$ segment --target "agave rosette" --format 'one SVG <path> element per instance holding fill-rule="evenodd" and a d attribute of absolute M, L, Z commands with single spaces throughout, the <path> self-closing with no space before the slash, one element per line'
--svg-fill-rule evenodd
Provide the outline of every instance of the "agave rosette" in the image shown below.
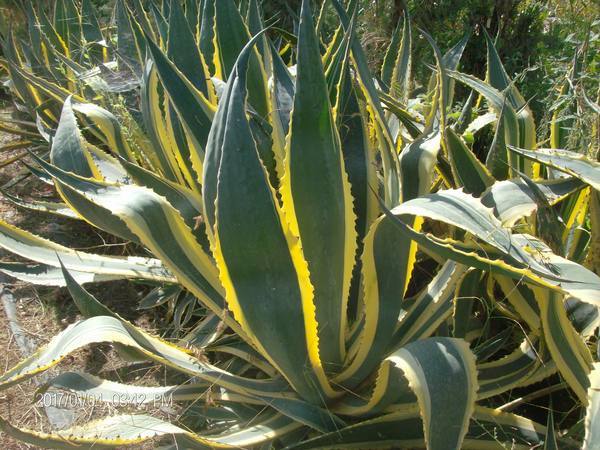
<path fill-rule="evenodd" d="M 307 0 L 303 2 L 296 37 L 264 28 L 257 1 L 216 0 L 152 3 L 147 11 L 139 2 L 116 2 L 114 31 L 97 26 L 90 3 L 83 0 L 81 15 L 71 0 L 59 0 L 53 23 L 38 11 L 29 20 L 42 25 L 24 60 L 10 35 L 5 42 L 16 101 L 37 118 L 41 133 L 51 129 L 49 159 L 35 157 L 34 173 L 55 186 L 62 203 L 27 203 L 12 197 L 20 206 L 81 220 L 147 250 L 142 255 L 123 258 L 75 251 L 0 221 L 0 246 L 36 264 L 1 263 L 0 271 L 37 284 L 66 285 L 86 319 L 68 327 L 45 346 L 0 377 L 0 388 L 7 388 L 57 365 L 66 355 L 86 345 L 111 341 L 122 351 L 166 365 L 191 377 L 190 383 L 152 388 L 120 384 L 85 373 L 63 373 L 44 386 L 109 399 L 117 393 L 164 396 L 183 402 L 211 398 L 204 428 L 192 430 L 145 414 L 122 414 L 49 434 L 18 428 L 1 419 L 2 430 L 24 441 L 53 448 L 113 448 L 171 435 L 177 448 L 244 448 L 261 445 L 296 448 L 400 447 L 405 448 L 526 448 L 554 439 L 563 448 L 578 448 L 578 441 L 556 437 L 553 429 L 501 410 L 507 392 L 559 374 L 593 417 L 595 404 L 593 361 L 587 343 L 597 327 L 600 278 L 582 265 L 590 242 L 585 231 L 588 204 L 592 211 L 592 239 L 597 238 L 599 165 L 575 154 L 536 149 L 534 120 L 525 102 L 506 73 L 488 35 L 488 73 L 485 81 L 457 71 L 467 37 L 442 55 L 433 39 L 423 32 L 433 49 L 436 63 L 427 97 L 409 103 L 412 31 L 408 12 L 393 38 L 378 81 L 373 78 L 354 30 L 356 2 L 332 1 L 340 26 L 329 41 L 319 34 Z M 80 285 L 117 279 L 141 280 L 157 285 L 142 304 L 143 308 L 174 302 L 178 324 L 192 328 L 171 344 L 119 318 Z M 474 117 L 469 104 L 456 122 L 449 117 L 457 80 L 481 96 L 491 108 L 486 118 Z M 483 124 L 497 123 L 495 137 L 483 164 L 467 143 L 465 133 L 475 133 Z M 106 77 L 124 73 L 139 90 L 118 93 L 96 71 Z M 190 346 L 211 355 L 210 361 L 192 356 Z M 99 78 L 87 85 L 81 73 Z M 53 61 L 65 70 L 53 75 Z"/>

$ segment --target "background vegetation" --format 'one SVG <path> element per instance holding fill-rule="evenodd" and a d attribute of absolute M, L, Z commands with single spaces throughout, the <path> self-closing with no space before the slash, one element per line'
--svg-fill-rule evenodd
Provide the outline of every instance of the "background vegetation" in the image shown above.
<path fill-rule="evenodd" d="M 576 101 L 576 106 L 567 112 L 573 119 L 570 148 L 597 148 L 600 144 L 598 130 L 600 126 L 598 115 L 576 100 L 572 90 L 560 94 L 560 89 L 573 69 L 573 61 L 576 56 L 580 65 L 577 81 L 585 90 L 589 97 L 597 103 L 600 98 L 600 0 L 360 0 L 362 10 L 358 29 L 372 69 L 380 67 L 395 27 L 401 23 L 403 1 L 408 7 L 415 27 L 425 30 L 439 42 L 443 52 L 467 33 L 480 34 L 483 26 L 496 38 L 496 47 L 509 75 L 515 78 L 521 92 L 527 101 L 539 126 L 539 142 L 549 137 L 548 124 L 554 112 L 566 103 Z M 300 0 L 262 0 L 265 19 L 293 33 L 297 27 Z M 0 32 L 6 33 L 9 22 L 19 35 L 25 32 L 22 0 L 0 0 Z M 482 78 L 485 74 L 486 50 L 478 40 L 472 38 L 461 60 L 461 70 Z M 425 39 L 415 39 L 414 55 L 416 60 L 429 59 L 433 65 L 433 57 Z M 114 4 L 114 0 L 92 0 L 102 20 L 109 21 Z M 429 69 L 424 65 L 418 65 L 415 69 L 413 84 L 416 89 L 429 77 Z M 465 89 L 458 85 L 457 92 L 459 103 L 465 100 Z M 332 12 L 327 23 L 331 34 L 336 23 Z M 314 0 L 315 11 L 322 5 L 323 0 Z M 40 0 L 36 3 L 52 3 L 47 0 Z M 492 139 L 490 133 L 483 138 Z"/>
<path fill-rule="evenodd" d="M 540 127 L 540 142 L 549 136 L 548 124 L 554 111 L 565 103 L 573 101 L 572 92 L 559 95 L 560 88 L 573 68 L 573 61 L 576 54 L 580 65 L 580 73 L 578 80 L 592 99 L 597 100 L 600 75 L 600 2 L 595 0 L 406 0 L 415 26 L 426 31 L 436 38 L 445 51 L 467 33 L 480 34 L 483 26 L 496 38 L 496 47 L 509 75 L 516 79 L 520 91 L 528 102 Z M 402 13 L 402 0 L 365 0 L 360 32 L 374 68 L 380 63 L 390 42 L 390 37 Z M 582 130 L 592 131 L 598 129 L 598 115 L 579 104 L 571 113 L 576 116 L 572 148 L 581 143 L 583 148 L 598 147 L 598 131 L 585 134 Z M 485 77 L 486 50 L 477 39 L 471 39 L 461 60 L 461 70 L 481 77 Z M 424 39 L 419 39 L 414 46 L 416 59 L 430 58 L 431 50 Z M 415 82 L 427 79 L 427 66 L 416 67 Z M 461 87 L 457 93 L 461 97 Z"/>

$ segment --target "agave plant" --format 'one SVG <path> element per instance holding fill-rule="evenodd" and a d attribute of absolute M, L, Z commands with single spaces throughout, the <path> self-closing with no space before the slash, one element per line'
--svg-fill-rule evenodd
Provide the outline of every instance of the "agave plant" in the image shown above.
<path fill-rule="evenodd" d="M 397 28 L 379 77 L 375 81 L 354 31 L 357 2 L 331 2 L 341 22 L 331 41 L 322 42 L 308 0 L 303 0 L 297 38 L 264 30 L 257 1 L 164 2 L 147 10 L 138 2 L 115 5 L 116 33 L 106 37 L 100 58 L 116 57 L 117 72 L 127 72 L 140 82 L 139 112 L 131 99 L 99 90 L 86 94 L 79 85 L 34 74 L 32 64 L 8 57 L 14 87 L 19 83 L 43 101 L 30 107 L 31 114 L 60 107 L 55 131 L 50 118 L 41 130 L 51 143 L 49 161 L 37 156 L 31 170 L 54 185 L 63 203 L 27 203 L 13 197 L 22 206 L 83 220 L 119 238 L 139 244 L 138 256 L 118 257 L 75 251 L 0 221 L 0 246 L 36 264 L 1 263 L 6 274 L 42 285 L 66 285 L 85 319 L 69 326 L 45 346 L 0 377 L 3 390 L 56 366 L 69 353 L 95 343 L 113 343 L 124 357 L 156 361 L 190 377 L 189 383 L 151 388 L 103 380 L 91 373 L 66 372 L 46 383 L 42 389 L 61 389 L 107 402 L 161 398 L 206 405 L 188 410 L 177 424 L 145 414 L 123 413 L 50 434 L 16 427 L 0 417 L 0 427 L 7 433 L 40 447 L 116 448 L 163 436 L 175 441 L 170 448 L 592 448 L 597 433 L 597 369 L 594 371 L 591 347 L 599 319 L 600 278 L 580 264 L 585 262 L 589 240 L 598 239 L 600 166 L 573 152 L 537 149 L 535 123 L 526 103 L 505 71 L 488 35 L 488 72 L 486 81 L 457 72 L 466 37 L 443 56 L 431 36 L 422 33 L 431 44 L 436 62 L 428 93 L 418 99 L 409 98 L 412 32 L 407 10 L 402 27 Z M 143 280 L 158 287 L 143 301 L 155 305 L 185 297 L 185 306 L 202 312 L 200 319 L 190 313 L 193 329 L 173 343 L 154 336 L 118 316 L 80 286 L 88 281 Z M 511 389 L 525 387 L 558 373 L 587 410 L 586 435 L 559 435 L 550 419 L 547 427 L 506 411 Z M 472 112 L 475 94 L 465 105 L 457 121 L 451 118 L 455 84 L 458 80 L 484 99 L 491 110 L 480 117 Z M 466 142 L 485 124 L 496 123 L 495 139 L 481 161 Z M 202 417 L 192 428 L 185 425 L 192 410 Z M 73 58 L 65 54 L 58 58 L 68 66 Z"/>

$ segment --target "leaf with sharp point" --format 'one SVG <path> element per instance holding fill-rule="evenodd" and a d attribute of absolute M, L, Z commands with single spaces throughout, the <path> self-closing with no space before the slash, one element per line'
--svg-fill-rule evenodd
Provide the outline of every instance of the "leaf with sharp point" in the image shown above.
<path fill-rule="evenodd" d="M 535 151 L 509 146 L 511 151 L 538 162 L 571 175 L 590 185 L 596 190 L 600 190 L 600 164 L 591 160 L 584 155 L 565 150 L 553 149 L 536 149 Z"/>

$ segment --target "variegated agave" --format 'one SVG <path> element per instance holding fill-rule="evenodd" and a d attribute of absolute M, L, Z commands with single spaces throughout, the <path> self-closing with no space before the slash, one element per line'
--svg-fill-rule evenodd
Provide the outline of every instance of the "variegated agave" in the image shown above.
<path fill-rule="evenodd" d="M 8 388 L 58 364 L 66 355 L 92 343 L 111 342 L 129 356 L 156 361 L 192 377 L 187 384 L 152 388 L 120 384 L 85 373 L 64 373 L 45 385 L 110 401 L 116 392 L 194 402 L 209 397 L 204 428 L 192 430 L 148 415 L 122 414 L 50 434 L 21 429 L 1 419 L 2 431 L 35 445 L 56 448 L 113 448 L 167 435 L 175 440 L 172 448 L 366 448 L 378 447 L 446 449 L 469 448 L 578 448 L 582 442 L 555 434 L 551 420 L 548 428 L 506 411 L 507 392 L 559 374 L 587 409 L 585 447 L 592 448 L 597 431 L 598 378 L 588 346 L 597 328 L 600 279 L 583 266 L 590 240 L 598 239 L 600 167 L 581 155 L 537 148 L 533 116 L 500 62 L 489 36 L 487 81 L 457 72 L 466 37 L 443 56 L 427 33 L 437 62 L 427 96 L 409 100 L 412 32 L 408 12 L 394 36 L 378 81 L 374 81 L 353 30 L 357 3 L 324 2 L 320 16 L 331 4 L 341 19 L 333 39 L 322 43 L 307 0 L 303 2 L 297 37 L 282 34 L 274 41 L 265 33 L 256 0 L 236 4 L 233 0 L 165 1 L 146 10 L 139 1 L 116 3 L 114 32 L 97 26 L 89 1 L 82 1 L 82 15 L 73 0 L 58 0 L 53 22 L 31 7 L 31 45 L 18 47 L 10 35 L 3 42 L 16 103 L 37 119 L 38 129 L 51 142 L 50 161 L 37 157 L 32 172 L 54 185 L 65 203 L 29 203 L 10 197 L 22 206 L 79 219 L 140 246 L 152 254 L 123 258 L 74 251 L 0 221 L 0 246 L 38 264 L 1 263 L 3 272 L 38 284 L 66 285 L 86 320 L 71 325 L 47 345 L 0 377 L 0 387 Z M 204 313 L 193 329 L 174 344 L 155 337 L 117 316 L 79 285 L 124 278 L 158 284 L 145 303 L 169 302 L 181 289 Z M 495 138 L 482 163 L 465 142 L 484 125 L 497 122 Z M 456 80 L 475 92 L 454 122 L 449 115 Z M 491 112 L 473 118 L 474 95 L 486 100 Z M 141 85 L 139 94 L 114 92 L 119 80 Z M 190 346 L 210 355 L 210 361 L 192 356 Z"/>

